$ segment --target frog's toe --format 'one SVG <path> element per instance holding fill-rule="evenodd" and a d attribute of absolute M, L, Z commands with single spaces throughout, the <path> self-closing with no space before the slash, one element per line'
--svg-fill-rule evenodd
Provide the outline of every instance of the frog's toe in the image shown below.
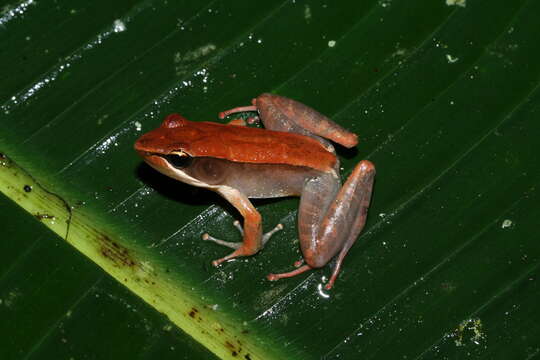
<path fill-rule="evenodd" d="M 303 265 L 294 270 L 289 272 L 276 274 L 272 273 L 267 275 L 267 279 L 271 281 L 275 281 L 279 279 L 292 277 L 300 274 L 312 269 L 313 268 L 308 265 Z"/>
<path fill-rule="evenodd" d="M 296 263 L 295 261 L 293 265 L 296 269 L 297 268 L 303 265 L 304 264 L 304 260 L 302 257 L 301 259 L 296 261 Z"/>
<path fill-rule="evenodd" d="M 263 247 L 271 237 L 273 235 L 277 232 L 282 230 L 285 227 L 280 223 L 279 222 L 273 229 L 266 233 L 262 236 L 262 241 Z"/>
<path fill-rule="evenodd" d="M 211 241 L 220 245 L 228 247 L 233 249 L 237 249 L 241 247 L 243 243 L 241 242 L 235 242 L 225 241 L 214 237 L 207 233 L 203 233 L 201 237 L 203 241 Z M 233 223 L 234 227 L 239 231 L 243 238 L 244 233 L 243 229 L 238 220 L 235 220 Z"/>
<path fill-rule="evenodd" d="M 222 258 L 212 261 L 212 265 L 216 267 L 220 265 L 222 263 L 228 260 L 235 258 L 239 256 L 243 256 L 243 250 L 244 249 L 240 248 L 238 249 L 237 249 L 232 253 Z"/>
<path fill-rule="evenodd" d="M 243 237 L 244 233 L 242 226 L 241 226 L 239 221 L 237 220 L 236 219 L 233 223 L 233 227 L 234 225 Z"/>
<path fill-rule="evenodd" d="M 220 245 L 228 247 L 233 249 L 237 249 L 241 247 L 242 246 L 242 242 L 232 242 L 226 241 L 216 238 L 212 236 L 207 233 L 203 233 L 201 237 L 203 241 L 211 241 Z"/>

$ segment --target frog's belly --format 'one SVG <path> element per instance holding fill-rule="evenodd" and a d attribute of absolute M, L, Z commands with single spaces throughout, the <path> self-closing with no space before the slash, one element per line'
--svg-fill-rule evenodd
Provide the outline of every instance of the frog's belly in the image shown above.
<path fill-rule="evenodd" d="M 318 170 L 312 169 L 302 166 L 298 166 L 283 164 L 259 164 L 234 162 L 222 159 L 208 158 L 195 158 L 186 172 L 192 177 L 197 179 L 201 182 L 208 185 L 207 187 L 214 190 L 218 187 L 223 186 L 234 188 L 249 198 L 266 198 L 290 196 L 299 196 L 307 179 L 319 176 L 322 173 Z"/>
<path fill-rule="evenodd" d="M 277 164 L 248 164 L 240 171 L 236 172 L 227 179 L 227 185 L 237 189 L 250 198 L 267 198 L 291 196 L 300 196 L 305 183 L 307 179 L 318 176 L 319 171 L 303 167 Z"/>

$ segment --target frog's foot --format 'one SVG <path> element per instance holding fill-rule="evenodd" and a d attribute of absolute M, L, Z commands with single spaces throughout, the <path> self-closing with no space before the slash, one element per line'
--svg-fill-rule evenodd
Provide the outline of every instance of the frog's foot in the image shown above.
<path fill-rule="evenodd" d="M 241 112 L 254 112 L 258 111 L 256 106 L 252 105 L 250 106 L 246 106 L 236 107 L 232 109 L 220 112 L 219 114 L 219 118 L 222 119 L 231 114 Z"/>
<path fill-rule="evenodd" d="M 308 264 L 301 266 L 294 270 L 289 272 L 277 274 L 273 274 L 273 273 L 267 275 L 267 279 L 271 281 L 274 281 L 279 279 L 292 277 L 305 272 L 312 269 Z M 297 261 L 295 264 L 298 263 Z"/>
<path fill-rule="evenodd" d="M 233 119 L 226 124 L 228 125 L 242 126 L 253 125 L 259 123 L 260 118 L 257 116 L 251 116 L 253 117 L 249 117 L 246 119 L 241 118 L 237 118 Z"/>
<path fill-rule="evenodd" d="M 241 118 L 237 118 L 233 119 L 227 123 L 227 125 L 244 126 L 258 124 L 260 119 L 258 116 L 251 116 L 253 117 L 249 117 L 246 119 Z"/>
<path fill-rule="evenodd" d="M 239 256 L 252 255 L 244 253 L 243 242 L 232 242 L 226 241 L 213 237 L 207 233 L 202 234 L 202 240 L 207 241 L 211 241 L 223 246 L 229 247 L 236 250 L 234 252 L 222 258 L 213 261 L 212 263 L 215 267 L 223 262 Z M 283 229 L 283 224 L 277 224 L 272 230 L 266 233 L 262 237 L 262 247 L 266 244 L 273 234 Z M 236 220 L 232 224 L 235 226 L 242 236 L 244 236 L 244 232 L 240 222 Z"/>
<path fill-rule="evenodd" d="M 260 122 L 260 118 L 258 116 L 254 116 L 252 117 L 248 117 L 246 120 L 247 123 L 251 125 L 256 124 L 258 124 Z"/>
<path fill-rule="evenodd" d="M 227 125 L 244 126 L 248 125 L 247 124 L 247 123 L 244 119 L 240 118 L 236 118 L 228 122 Z"/>

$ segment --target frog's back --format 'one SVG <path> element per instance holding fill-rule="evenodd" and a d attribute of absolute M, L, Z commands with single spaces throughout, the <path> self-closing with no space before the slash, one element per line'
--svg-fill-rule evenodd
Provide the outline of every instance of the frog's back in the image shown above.
<path fill-rule="evenodd" d="M 326 150 L 323 145 L 314 139 L 303 135 L 242 126 L 226 125 L 209 122 L 199 122 L 196 127 L 197 131 L 183 134 L 181 127 L 174 133 L 175 141 L 182 143 L 182 149 L 192 156 L 208 156 L 238 162 L 264 164 L 283 164 L 308 167 L 326 172 L 333 170 L 337 160 L 335 155 Z"/>

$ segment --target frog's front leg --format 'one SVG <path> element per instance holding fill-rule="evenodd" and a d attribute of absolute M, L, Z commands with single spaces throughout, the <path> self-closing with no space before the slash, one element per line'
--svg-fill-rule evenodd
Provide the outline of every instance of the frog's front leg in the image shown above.
<path fill-rule="evenodd" d="M 364 160 L 357 165 L 343 186 L 339 190 L 339 179 L 332 174 L 325 174 L 309 180 L 302 193 L 299 212 L 299 235 L 301 248 L 306 264 L 288 273 L 267 275 L 269 280 L 276 280 L 282 278 L 294 276 L 310 269 L 324 266 L 336 255 L 338 255 L 335 267 L 326 288 L 331 289 L 339 273 L 343 260 L 364 226 L 371 197 L 375 168 L 371 162 Z"/>
<path fill-rule="evenodd" d="M 243 236 L 243 243 L 225 241 L 212 237 L 206 233 L 202 235 L 203 240 L 209 240 L 228 247 L 235 249 L 232 253 L 222 258 L 213 261 L 212 265 L 217 266 L 223 262 L 241 256 L 248 256 L 257 253 L 265 244 L 272 235 L 284 227 L 279 223 L 272 231 L 262 235 L 262 225 L 261 216 L 246 196 L 236 189 L 226 186 L 218 189 L 218 193 L 224 197 L 228 201 L 240 212 L 244 219 L 244 225 L 243 230 L 236 221 L 235 225 L 240 231 Z"/>

